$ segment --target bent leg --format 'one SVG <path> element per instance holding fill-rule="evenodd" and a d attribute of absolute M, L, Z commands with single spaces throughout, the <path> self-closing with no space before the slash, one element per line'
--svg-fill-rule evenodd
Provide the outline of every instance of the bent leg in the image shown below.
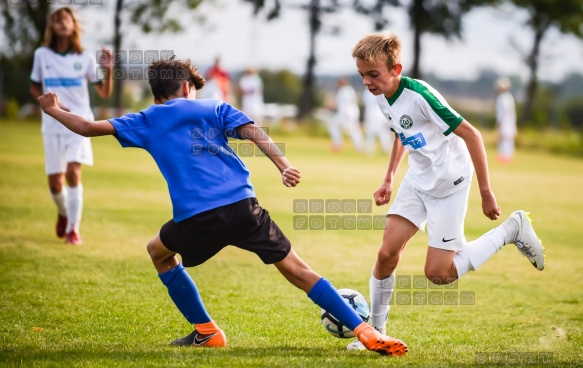
<path fill-rule="evenodd" d="M 418 227 L 410 221 L 405 218 L 398 215 L 388 215 L 386 225 L 383 235 L 383 242 L 378 252 L 377 259 L 373 272 L 374 277 L 378 279 L 385 279 L 389 277 L 394 273 L 404 248 L 413 235 L 418 231 Z"/>
<path fill-rule="evenodd" d="M 158 233 L 147 245 L 148 252 L 163 284 L 168 288 L 168 292 L 173 301 L 182 314 L 193 325 L 209 323 L 211 319 L 206 310 L 203 304 L 196 285 L 186 270 L 178 261 L 176 257 L 176 253 L 166 248 L 162 242 Z"/>
<path fill-rule="evenodd" d="M 396 215 L 388 215 L 385 230 L 383 236 L 383 242 L 378 252 L 378 257 L 369 282 L 371 306 L 371 325 L 384 334 L 386 329 L 386 325 L 390 309 L 390 302 L 392 298 L 394 290 L 394 274 L 404 248 L 412 236 L 418 231 L 418 227 L 408 220 L 403 217 Z"/>
<path fill-rule="evenodd" d="M 159 233 L 157 233 L 153 239 L 151 239 L 147 246 L 147 250 L 154 265 L 158 273 L 161 274 L 175 268 L 179 263 L 175 252 L 172 251 L 165 247 L 160 238 Z"/>
<path fill-rule="evenodd" d="M 439 285 L 451 283 L 458 279 L 458 276 L 454 260 L 455 251 L 447 250 L 436 248 L 429 246 L 427 253 L 425 267 L 424 271 L 427 278 L 433 283 Z"/>
<path fill-rule="evenodd" d="M 292 284 L 307 293 L 311 290 L 316 283 L 321 279 L 321 276 L 314 272 L 297 254 L 292 248 L 287 256 L 281 261 L 274 264 L 275 266 L 286 279 Z"/>
<path fill-rule="evenodd" d="M 357 326 L 363 322 L 361 318 L 347 303 L 328 280 L 311 270 L 307 264 L 301 260 L 292 248 L 287 256 L 282 261 L 275 263 L 276 267 L 288 281 L 297 287 L 305 291 L 310 299 L 319 306 L 333 315 L 342 323 L 349 328 L 354 330 Z"/>

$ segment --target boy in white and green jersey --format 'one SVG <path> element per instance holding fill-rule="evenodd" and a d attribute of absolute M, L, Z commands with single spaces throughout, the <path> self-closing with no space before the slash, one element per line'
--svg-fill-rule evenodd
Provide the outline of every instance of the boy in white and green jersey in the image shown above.
<path fill-rule="evenodd" d="M 417 231 L 427 229 L 429 244 L 424 271 L 427 278 L 435 284 L 448 284 L 482 265 L 506 244 L 514 243 L 522 254 L 540 271 L 544 268 L 543 247 L 532 227 L 528 214 L 521 210 L 515 211 L 499 226 L 473 241 L 467 242 L 464 235 L 464 221 L 471 181 L 475 169 L 481 196 L 483 213 L 493 221 L 502 214 L 490 185 L 485 149 L 480 132 L 451 108 L 440 94 L 425 82 L 401 76 L 401 46 L 397 35 L 378 33 L 367 36 L 358 42 L 352 53 L 365 87 L 376 96 L 379 107 L 389 121 L 395 136 L 387 173 L 383 182 L 374 194 L 376 205 L 389 204 L 393 191 L 393 178 L 406 153 L 409 153 L 409 168 L 388 211 L 383 240 L 370 280 L 370 293 L 372 312 L 371 325 L 382 333 L 386 332 L 389 307 L 393 292 L 395 271 L 404 247 Z M 357 341 L 349 344 L 348 349 L 362 349 L 361 344 Z"/>

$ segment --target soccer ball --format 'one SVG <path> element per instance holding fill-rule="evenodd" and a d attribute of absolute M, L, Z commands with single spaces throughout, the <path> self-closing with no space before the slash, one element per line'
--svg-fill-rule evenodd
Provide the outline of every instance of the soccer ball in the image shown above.
<path fill-rule="evenodd" d="M 368 303 L 364 296 L 357 291 L 350 289 L 341 289 L 337 291 L 345 300 L 357 313 L 361 317 L 364 322 L 368 322 L 370 317 L 370 308 Z M 322 309 L 321 312 L 321 325 L 331 334 L 336 337 L 343 338 L 350 338 L 355 336 L 354 331 L 345 326 L 326 310 Z"/>

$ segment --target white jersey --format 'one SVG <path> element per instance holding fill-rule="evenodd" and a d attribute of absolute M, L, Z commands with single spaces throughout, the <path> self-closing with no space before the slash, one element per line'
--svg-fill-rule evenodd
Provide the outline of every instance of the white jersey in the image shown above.
<path fill-rule="evenodd" d="M 342 119 L 351 120 L 358 120 L 360 111 L 359 110 L 357 96 L 352 86 L 348 85 L 344 85 L 338 89 L 336 97 L 337 112 L 337 116 Z"/>
<path fill-rule="evenodd" d="M 382 94 L 377 97 L 377 102 L 390 123 L 392 130 L 397 133 L 404 147 L 409 151 L 409 168 L 404 178 L 413 188 L 432 196 L 441 198 L 452 194 L 468 185 L 471 181 L 473 173 L 473 167 L 469 153 L 464 141 L 452 132 L 464 119 L 449 106 L 442 96 L 424 81 L 402 77 L 399 87 L 394 96 L 388 99 Z"/>
<path fill-rule="evenodd" d="M 255 121 L 256 119 L 261 120 L 264 108 L 263 87 L 263 83 L 259 75 L 255 74 L 248 74 L 250 75 L 245 75 L 240 79 L 239 84 L 242 93 L 241 110 Z"/>
<path fill-rule="evenodd" d="M 79 54 L 75 53 L 59 54 L 47 47 L 40 47 L 35 51 L 33 67 L 30 78 L 32 82 L 42 84 L 42 93 L 53 92 L 59 95 L 62 107 L 67 109 L 71 112 L 81 116 L 90 121 L 95 120 L 90 105 L 88 86 L 87 82 L 98 83 L 97 67 L 93 55 L 86 52 Z M 42 112 L 42 133 L 47 134 L 75 134 L 53 118 Z"/>

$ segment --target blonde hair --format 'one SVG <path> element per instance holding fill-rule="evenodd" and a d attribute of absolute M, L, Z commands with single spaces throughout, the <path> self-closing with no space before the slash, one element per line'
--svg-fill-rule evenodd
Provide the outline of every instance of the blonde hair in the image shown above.
<path fill-rule="evenodd" d="M 44 40 L 44 46 L 48 47 L 57 53 L 57 37 L 53 29 L 53 25 L 62 18 L 63 13 L 69 14 L 73 20 L 74 26 L 73 32 L 70 37 L 71 51 L 74 53 L 82 53 L 83 51 L 81 44 L 80 36 L 82 29 L 76 16 L 72 9 L 68 7 L 63 7 L 56 10 L 49 15 L 45 31 Z"/>
<path fill-rule="evenodd" d="M 360 59 L 371 64 L 375 63 L 380 59 L 384 59 L 389 70 L 393 69 L 395 65 L 401 63 L 401 43 L 398 37 L 391 33 L 375 33 L 367 36 L 360 40 L 352 50 L 352 57 Z"/>

